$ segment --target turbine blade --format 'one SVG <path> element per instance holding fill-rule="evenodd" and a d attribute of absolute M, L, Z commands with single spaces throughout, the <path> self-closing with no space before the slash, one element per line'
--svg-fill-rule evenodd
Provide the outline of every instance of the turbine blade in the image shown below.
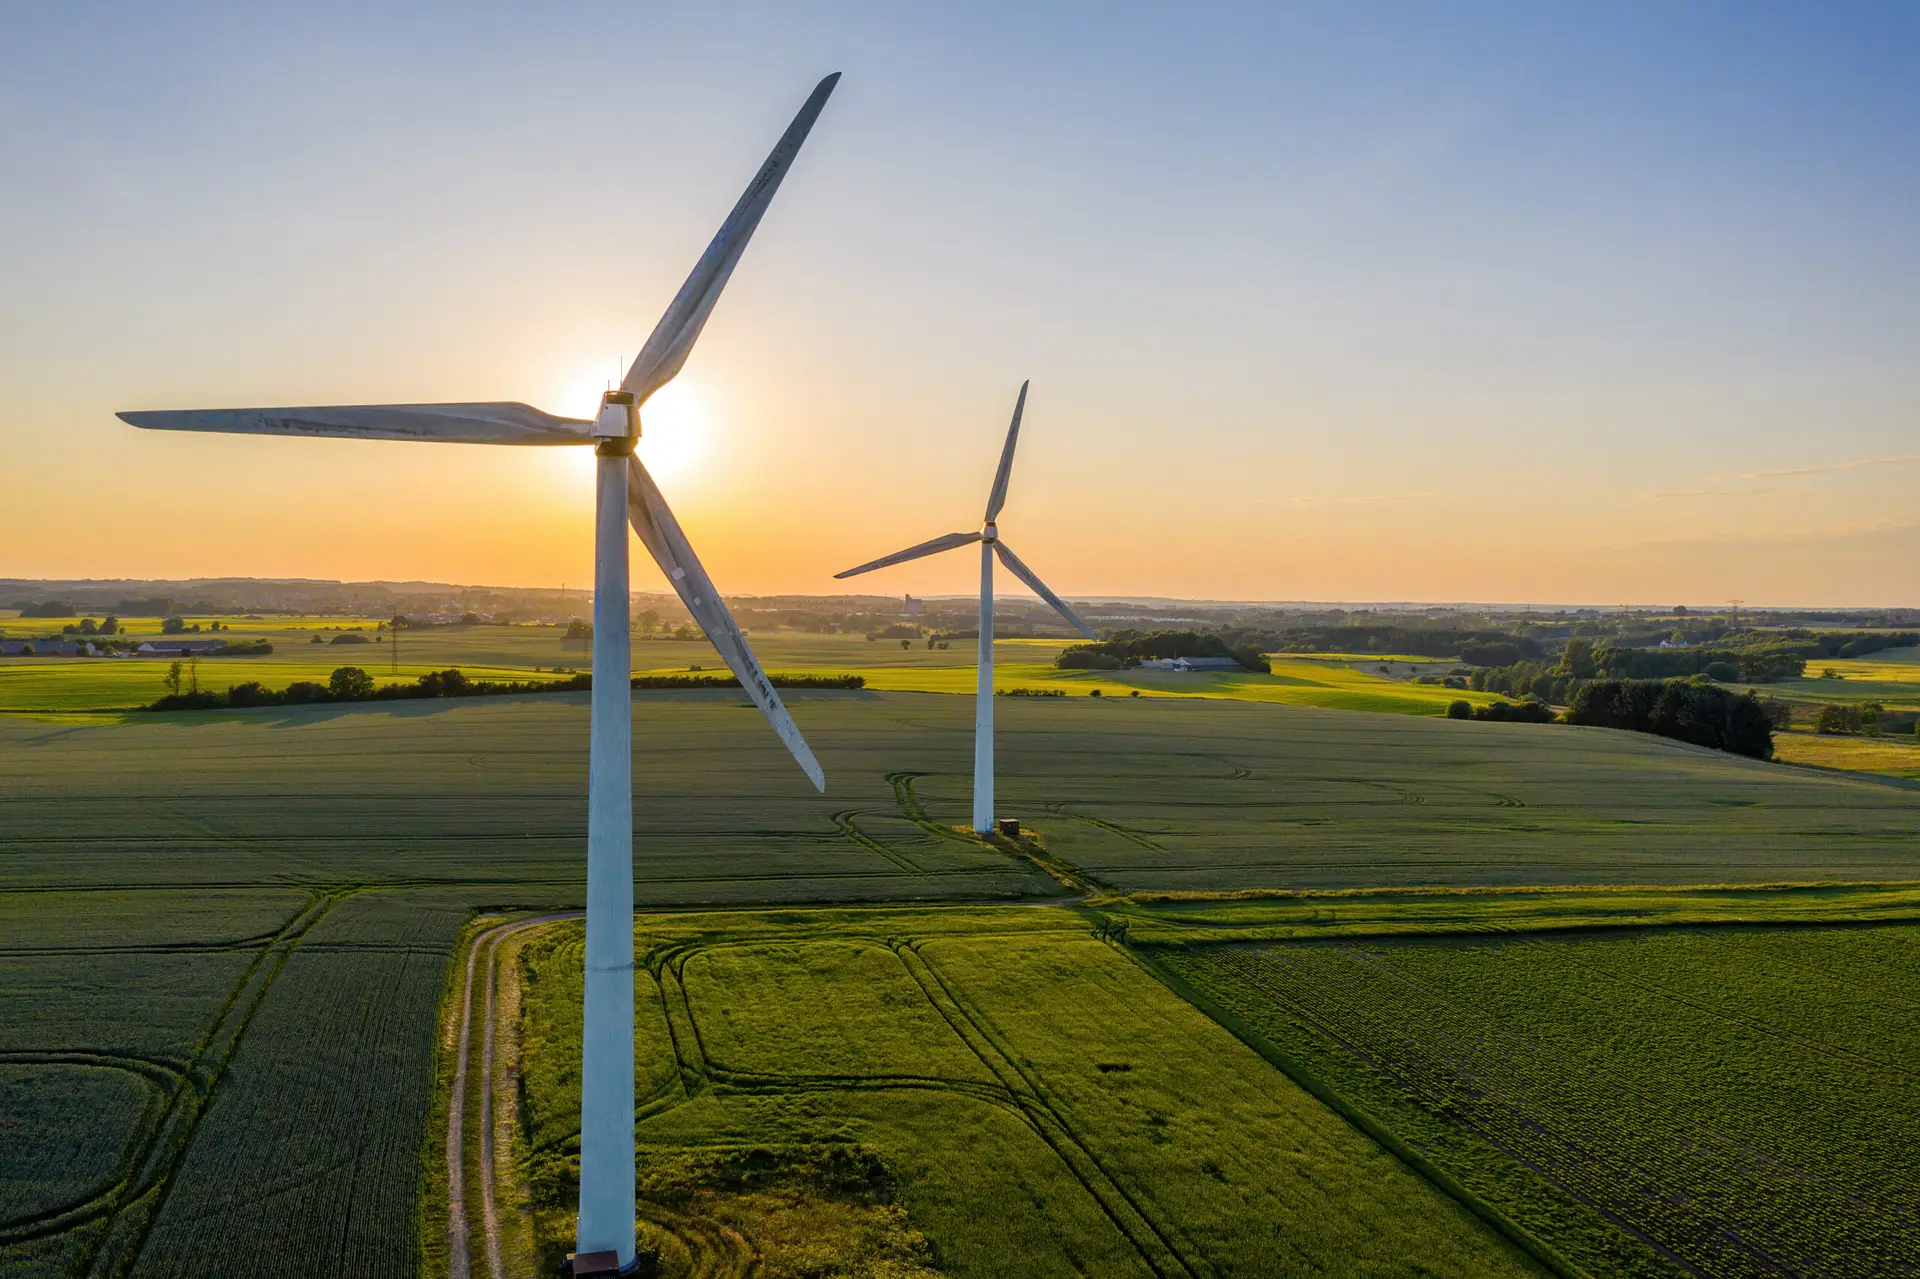
<path fill-rule="evenodd" d="M 1029 382 L 1023 381 L 1016 404 L 1011 423 L 984 518 L 985 522 L 994 521 L 1005 502 L 1023 409 Z"/>
<path fill-rule="evenodd" d="M 843 579 L 895 564 L 937 553 L 945 550 L 980 541 L 983 535 L 978 532 L 968 533 L 950 533 L 837 574 L 835 579 Z"/>
<path fill-rule="evenodd" d="M 629 516 L 635 531 L 747 693 L 766 716 L 773 729 L 818 790 L 824 792 L 824 774 L 783 703 L 766 676 L 651 477 L 637 457 L 629 457 Z"/>
<path fill-rule="evenodd" d="M 558 417 L 515 401 L 490 403 L 334 406 L 171 411 L 127 411 L 116 416 L 139 428 L 287 436 L 317 436 L 517 445 L 559 445 L 592 443 L 591 421 Z"/>
<path fill-rule="evenodd" d="M 1004 542 L 995 541 L 994 547 L 999 559 L 1009 570 L 1049 604 L 1070 623 L 1092 640 L 1098 640 L 1095 632 L 1050 589 L 1039 578 L 1027 565 L 1016 556 Z"/>
<path fill-rule="evenodd" d="M 637 356 L 622 382 L 622 389 L 634 394 L 638 405 L 679 373 L 730 275 L 839 78 L 837 71 L 823 79 L 812 93 L 715 236 Z"/>

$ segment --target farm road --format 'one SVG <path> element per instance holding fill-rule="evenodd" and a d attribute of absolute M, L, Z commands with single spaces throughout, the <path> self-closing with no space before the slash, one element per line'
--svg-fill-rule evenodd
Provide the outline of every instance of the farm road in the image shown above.
<path fill-rule="evenodd" d="M 479 1083 L 480 1111 L 480 1169 L 481 1213 L 490 1279 L 507 1279 L 502 1257 L 496 1200 L 492 1111 L 495 1034 L 494 997 L 497 985 L 495 968 L 498 944 L 509 936 L 532 927 L 567 919 L 583 918 L 583 911 L 547 914 L 500 923 L 475 937 L 470 945 L 462 998 L 455 1071 L 449 1101 L 446 1151 L 449 1213 L 449 1268 L 451 1279 L 472 1279 L 470 1227 L 464 1199 L 466 1084 L 469 1067 L 475 969 L 484 954 L 483 1042 Z"/>

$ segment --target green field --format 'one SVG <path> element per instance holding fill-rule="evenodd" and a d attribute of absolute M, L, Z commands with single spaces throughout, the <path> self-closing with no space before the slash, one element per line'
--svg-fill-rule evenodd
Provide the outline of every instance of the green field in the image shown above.
<path fill-rule="evenodd" d="M 771 1273 L 896 1273 L 856 1267 L 915 1257 L 884 1232 L 841 1224 L 810 1200 L 841 1204 L 843 1217 L 896 1203 L 936 1247 L 939 1269 L 954 1275 L 1393 1273 L 1418 1256 L 1432 1274 L 1538 1274 L 1522 1253 L 1355 1131 L 1091 932 L 1075 912 L 1004 909 L 646 917 L 638 940 L 649 974 L 640 1002 L 641 1149 L 650 1237 L 698 1274 L 727 1261 L 727 1235 L 777 1226 L 782 1215 L 812 1219 L 807 1246 L 832 1250 L 843 1269 L 801 1270 L 785 1251 L 763 1259 Z M 569 1234 L 578 1131 L 579 925 L 563 924 L 524 953 L 534 1252 L 557 1261 Z M 877 1165 L 860 1197 L 822 1186 L 816 1169 L 868 1157 Z M 700 1175 L 738 1162 L 742 1140 L 757 1148 L 758 1177 Z M 1310 1219 L 1310 1234 L 1283 1226 Z"/>
<path fill-rule="evenodd" d="M 1866 658 L 1846 659 L 1808 659 L 1806 677 L 1778 681 L 1767 690 L 1791 699 L 1818 702 L 1881 701 L 1890 708 L 1920 709 L 1920 649 L 1889 649 Z M 1830 670 L 1835 678 L 1826 677 Z"/>
<path fill-rule="evenodd" d="M 1174 948 L 1156 958 L 1300 1074 L 1312 1077 L 1589 1273 L 1887 1275 L 1920 1269 L 1920 1182 L 1910 1156 L 1920 1131 L 1913 990 L 1920 973 L 1920 926 L 1857 929 L 1668 929 L 1582 936 L 1526 936 Z"/>
<path fill-rule="evenodd" d="M 971 700 L 925 693 L 796 691 L 788 699 L 830 777 L 818 796 L 737 692 L 636 694 L 636 885 L 643 909 L 711 912 L 648 921 L 655 970 L 704 1045 L 649 1079 L 685 1096 L 647 1121 L 649 1195 L 683 1217 L 679 1248 L 721 1247 L 744 1227 L 771 1253 L 817 1234 L 917 1265 L 975 1274 L 998 1249 L 1098 1272 L 1178 1256 L 1226 1270 L 1262 1245 L 1305 1259 L 1428 1247 L 1434 1273 L 1478 1274 L 1512 1256 L 1497 1225 L 1383 1138 L 1309 1093 L 1160 988 L 1138 958 L 1236 938 L 1271 944 L 1329 927 L 1396 930 L 1545 929 L 1717 918 L 1898 920 L 1920 875 L 1920 792 L 1846 776 L 1744 760 L 1629 733 L 1332 711 L 1207 697 L 1010 699 L 999 705 L 1002 811 L 1022 817 L 1038 859 L 963 835 L 970 779 Z M 585 826 L 586 698 L 559 695 L 68 720 L 0 716 L 0 1078 L 10 1139 L 0 1146 L 0 1274 L 413 1274 L 447 1255 L 434 1080 L 447 1088 L 450 990 L 474 916 L 578 907 Z M 520 1248 L 565 1236 L 567 931 L 523 936 L 547 1021 L 502 995 L 504 1042 L 528 1028 L 531 1198 Z M 941 1141 L 946 1128 L 975 1134 L 1021 1172 L 979 1192 L 1004 1210 L 964 1223 L 944 1190 L 983 1174 Z M 1072 898 L 1090 891 L 1133 945 L 1097 941 Z M 1555 894 L 1530 890 L 1575 885 L 1728 885 L 1712 891 Z M 894 1090 L 818 1079 L 894 1074 L 905 1062 L 938 1085 Z M 1521 893 L 1414 893 L 1430 886 L 1529 888 Z M 521 1103 L 507 1091 L 494 1114 L 505 1125 Z"/>
<path fill-rule="evenodd" d="M 1453 699 L 1480 704 L 1504 699 L 1385 677 L 1339 658 L 1276 658 L 1273 673 L 1179 673 L 1162 671 L 1068 672 L 1051 664 L 1064 640 L 1008 640 L 995 643 L 996 688 L 1059 688 L 1073 695 L 1196 697 L 1439 716 Z M 305 629 L 265 634 L 276 650 L 266 657 L 203 658 L 197 670 L 202 686 L 217 690 L 251 679 L 276 689 L 298 680 L 324 681 L 338 665 L 358 665 L 384 683 L 412 681 L 428 670 L 457 667 L 476 678 L 523 679 L 543 671 L 584 669 L 589 663 L 585 645 L 565 642 L 561 629 L 544 626 L 475 626 L 402 632 L 397 667 L 386 644 L 316 646 Z M 860 674 L 877 690 L 972 694 L 976 689 L 975 644 L 954 640 L 948 650 L 847 636 L 779 632 L 753 636 L 754 649 L 767 670 L 795 674 Z M 66 714 L 126 710 L 160 697 L 168 659 L 0 658 L 0 713 Z M 635 672 L 725 671 L 724 664 L 706 640 L 637 639 L 633 658 Z"/>

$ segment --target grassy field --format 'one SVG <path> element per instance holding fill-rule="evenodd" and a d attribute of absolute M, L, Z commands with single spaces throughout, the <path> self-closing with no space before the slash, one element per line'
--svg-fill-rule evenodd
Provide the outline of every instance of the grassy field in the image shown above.
<path fill-rule="evenodd" d="M 1590 1273 L 1627 1275 L 1896 1274 L 1920 1269 L 1920 1183 L 1909 1156 L 1919 1133 L 1912 990 L 1920 972 L 1920 928 L 1664 929 L 1604 933 L 1170 948 L 1155 960 L 1298 1074 L 1314 1080 Z"/>
<path fill-rule="evenodd" d="M 586 699 L 561 696 L 285 708 L 70 723 L 0 716 L 0 1078 L 11 1139 L 0 1144 L 0 1274 L 133 1273 L 256 1274 L 269 1257 L 285 1273 L 413 1274 L 426 1254 L 416 1207 L 437 1023 L 459 936 L 474 912 L 578 906 L 585 830 Z M 827 1186 L 834 1208 L 780 1229 L 872 1233 L 911 1261 L 922 1231 L 939 1265 L 973 1265 L 996 1241 L 968 1242 L 928 1203 L 946 1160 L 925 1133 L 968 1122 L 1035 1170 L 987 1203 L 1041 1196 L 1062 1248 L 1131 1265 L 1159 1226 L 1186 1257 L 1240 1256 L 1233 1193 L 1281 1212 L 1287 1190 L 1210 1153 L 1226 1184 L 1127 1125 L 1160 1113 L 1198 1149 L 1215 1149 L 1198 1113 L 1173 1104 L 1189 1088 L 1216 1105 L 1225 1081 L 1168 1047 L 1173 1062 L 1079 1079 L 1072 1064 L 1157 1035 L 1122 1016 L 1150 994 L 1060 901 L 1069 890 L 1035 863 L 965 835 L 973 710 L 967 698 L 909 693 L 797 692 L 789 701 L 829 773 L 829 794 L 815 794 L 740 694 L 699 691 L 636 695 L 636 872 L 638 899 L 649 909 L 752 907 L 768 927 L 832 903 L 911 903 L 884 937 L 911 938 L 1016 1064 L 1143 1209 L 1106 1208 L 1031 1148 L 1037 1123 L 1015 1104 L 839 1088 L 726 1098 L 715 1070 L 792 1074 L 748 1050 L 802 1032 L 728 1020 L 726 989 L 802 980 L 767 938 L 763 970 L 724 968 L 742 948 L 702 944 L 660 987 L 694 991 L 708 1083 L 649 1132 L 695 1206 L 732 1194 L 752 1172 L 715 1153 L 719 1133 L 750 1152 L 762 1134 L 783 1152 L 756 1212 L 773 1211 L 794 1186 Z M 1920 881 L 1920 794 L 1895 786 L 1738 759 L 1626 733 L 1337 712 L 1211 697 L 1009 699 L 1000 705 L 1001 805 L 1092 888 L 1136 896 L 1112 908 L 1141 932 L 1185 928 L 1196 904 L 1153 894 L 1425 886 Z M 809 1006 L 825 1018 L 882 962 L 871 913 L 831 945 Z M 1079 971 L 1124 993 L 1062 985 L 1099 1014 L 1048 1044 L 1017 992 Z M 1240 1079 L 1236 1115 L 1272 1113 L 1278 1131 L 1320 1132 L 1259 1073 Z M 1299 903 L 1271 897 L 1219 905 L 1222 927 L 1297 928 Z M 1329 1172 L 1326 1237 L 1345 1240 L 1373 1201 Z M 842 1037 L 863 1051 L 920 1054 L 925 1016 L 902 1012 L 895 1050 L 877 1030 Z M 1599 905 L 1509 905 L 1510 926 L 1552 914 L 1648 909 L 1625 896 Z M 1273 1247 L 1315 1248 L 1320 1218 L 1294 1207 Z M 817 1148 L 825 1114 L 846 1116 L 845 1160 Z M 1102 1110 L 1117 1076 L 1141 1083 L 1140 1110 Z M 990 901 L 1038 903 L 1011 911 L 1038 931 L 1002 927 Z M 1170 1002 L 1164 1016 L 1185 1038 L 1211 1031 Z M 1341 918 L 1387 901 L 1313 903 Z M 929 1055 L 927 1069 L 967 1066 L 948 1046 Z M 1433 1213 L 1375 1230 L 1431 1228 Z M 1851 898 L 1863 918 L 1898 907 Z M 854 990 L 846 1024 L 869 1026 Z"/>
<path fill-rule="evenodd" d="M 1416 1256 L 1425 1274 L 1486 1276 L 1539 1273 L 1512 1245 L 1387 1155 L 1089 931 L 1075 912 L 1001 911 L 834 911 L 646 917 L 638 943 L 648 971 L 640 1004 L 640 1150 L 647 1236 L 682 1273 L 724 1273 L 743 1242 L 758 1251 L 762 1274 L 922 1274 L 929 1262 L 951 1275 L 1398 1273 Z M 579 925 L 562 925 L 523 954 L 532 1262 L 558 1260 L 571 1233 L 578 1139 Z M 859 1169 L 858 1178 L 823 1176 L 832 1168 Z"/>
<path fill-rule="evenodd" d="M 1893 649 L 1858 659 L 1809 659 L 1806 678 L 1781 680 L 1765 687 L 1763 691 L 1795 702 L 1840 703 L 1874 700 L 1881 702 L 1889 709 L 1920 710 L 1920 649 Z M 1825 677 L 1830 670 L 1835 678 Z"/>
<path fill-rule="evenodd" d="M 1003 699 L 999 748 L 1001 812 L 1020 817 L 1053 851 L 1115 891 L 1341 888 L 1419 885 L 1692 884 L 1920 878 L 1920 793 L 1603 730 L 1345 714 L 1222 699 Z M 123 724 L 81 726 L 0 719 L 8 781 L 0 797 L 8 885 L 292 882 L 541 886 L 526 905 L 577 884 L 585 817 L 586 698 L 564 695 L 148 716 Z M 643 904 L 996 897 L 1036 892 L 1036 874 L 952 831 L 968 816 L 972 709 L 965 699 L 924 695 L 795 691 L 790 703 L 828 772 L 828 794 L 816 795 L 739 693 L 662 691 L 636 694 L 636 871 Z"/>
<path fill-rule="evenodd" d="M 1825 735 L 1803 732 L 1775 734 L 1775 758 L 1788 763 L 1848 771 L 1872 773 L 1908 780 L 1920 780 L 1920 738 L 1903 734 L 1879 736 Z"/>
<path fill-rule="evenodd" d="M 1390 678 L 1338 658 L 1276 658 L 1273 673 L 1064 672 L 1051 664 L 1063 640 L 1007 640 L 995 644 L 996 688 L 1058 688 L 1072 695 L 1197 697 L 1438 716 L 1456 698 L 1480 704 L 1503 699 Z M 315 645 L 305 630 L 263 636 L 277 646 L 269 656 L 203 659 L 198 668 L 202 685 L 219 690 L 250 679 L 278 689 L 296 680 L 324 681 L 336 666 L 358 665 L 382 682 L 410 682 L 427 670 L 455 667 L 481 678 L 527 678 L 536 671 L 585 669 L 589 663 L 585 645 L 566 643 L 560 629 L 535 626 L 479 626 L 403 632 L 397 670 L 387 644 Z M 861 674 L 875 690 L 973 694 L 977 685 L 974 644 L 956 640 L 948 650 L 842 636 L 781 633 L 756 635 L 751 642 L 767 670 L 798 674 Z M 168 662 L 160 659 L 0 658 L 0 713 L 70 713 L 118 710 L 144 705 L 160 696 Z M 634 643 L 634 671 L 666 673 L 696 669 L 724 672 L 724 665 L 707 641 L 646 639 Z"/>

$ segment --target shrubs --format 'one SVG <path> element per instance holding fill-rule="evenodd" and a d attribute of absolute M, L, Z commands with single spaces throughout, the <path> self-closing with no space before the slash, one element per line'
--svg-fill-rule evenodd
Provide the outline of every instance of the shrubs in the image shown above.
<path fill-rule="evenodd" d="M 1752 693 L 1738 695 L 1712 684 L 1695 681 L 1604 680 L 1583 686 L 1575 695 L 1565 718 L 1569 723 L 1650 733 L 1761 759 L 1773 757 L 1772 726 L 1766 707 Z"/>
<path fill-rule="evenodd" d="M 249 642 L 227 643 L 222 647 L 208 651 L 206 656 L 217 657 L 266 656 L 272 654 L 274 650 L 272 644 L 264 639 Z"/>
<path fill-rule="evenodd" d="M 1870 701 L 1856 704 L 1844 705 L 1831 704 L 1821 707 L 1816 720 L 1816 731 L 1823 734 L 1857 734 L 1876 735 L 1880 733 L 1885 712 L 1882 703 Z"/>
<path fill-rule="evenodd" d="M 1065 690 L 1056 688 L 1036 688 L 1024 686 L 997 690 L 995 696 L 1008 697 L 1023 697 L 1027 698 L 1042 697 L 1062 697 L 1066 695 Z"/>
<path fill-rule="evenodd" d="M 1537 723 L 1555 723 L 1557 718 L 1550 707 L 1538 701 L 1529 699 L 1524 701 L 1495 703 L 1473 708 L 1471 717 L 1476 720 L 1498 722 Z"/>
<path fill-rule="evenodd" d="M 1449 719 L 1466 720 L 1473 718 L 1473 708 L 1470 703 L 1464 700 L 1455 700 L 1448 705 L 1446 714 Z"/>
<path fill-rule="evenodd" d="M 367 644 L 371 642 L 367 636 L 356 632 L 344 632 L 334 636 L 329 642 L 334 645 L 353 644 Z"/>
<path fill-rule="evenodd" d="M 1093 670 L 1110 671 L 1122 669 L 1124 664 L 1121 658 L 1089 646 L 1077 646 L 1068 649 L 1057 656 L 1055 664 L 1058 669 L 1069 670 Z"/>
<path fill-rule="evenodd" d="M 503 695 L 587 690 L 593 685 L 590 673 L 553 681 L 501 681 L 473 680 L 454 668 L 424 673 L 412 685 L 377 686 L 371 674 L 358 667 L 336 668 L 326 684 L 300 680 L 277 692 L 253 681 L 231 686 L 225 694 L 198 691 L 178 692 L 163 697 L 145 709 L 160 711 L 235 708 L 323 703 Z M 739 688 L 739 681 L 731 676 L 649 675 L 632 678 L 632 688 Z M 777 688 L 860 689 L 865 684 L 864 676 L 769 675 L 768 683 Z"/>

